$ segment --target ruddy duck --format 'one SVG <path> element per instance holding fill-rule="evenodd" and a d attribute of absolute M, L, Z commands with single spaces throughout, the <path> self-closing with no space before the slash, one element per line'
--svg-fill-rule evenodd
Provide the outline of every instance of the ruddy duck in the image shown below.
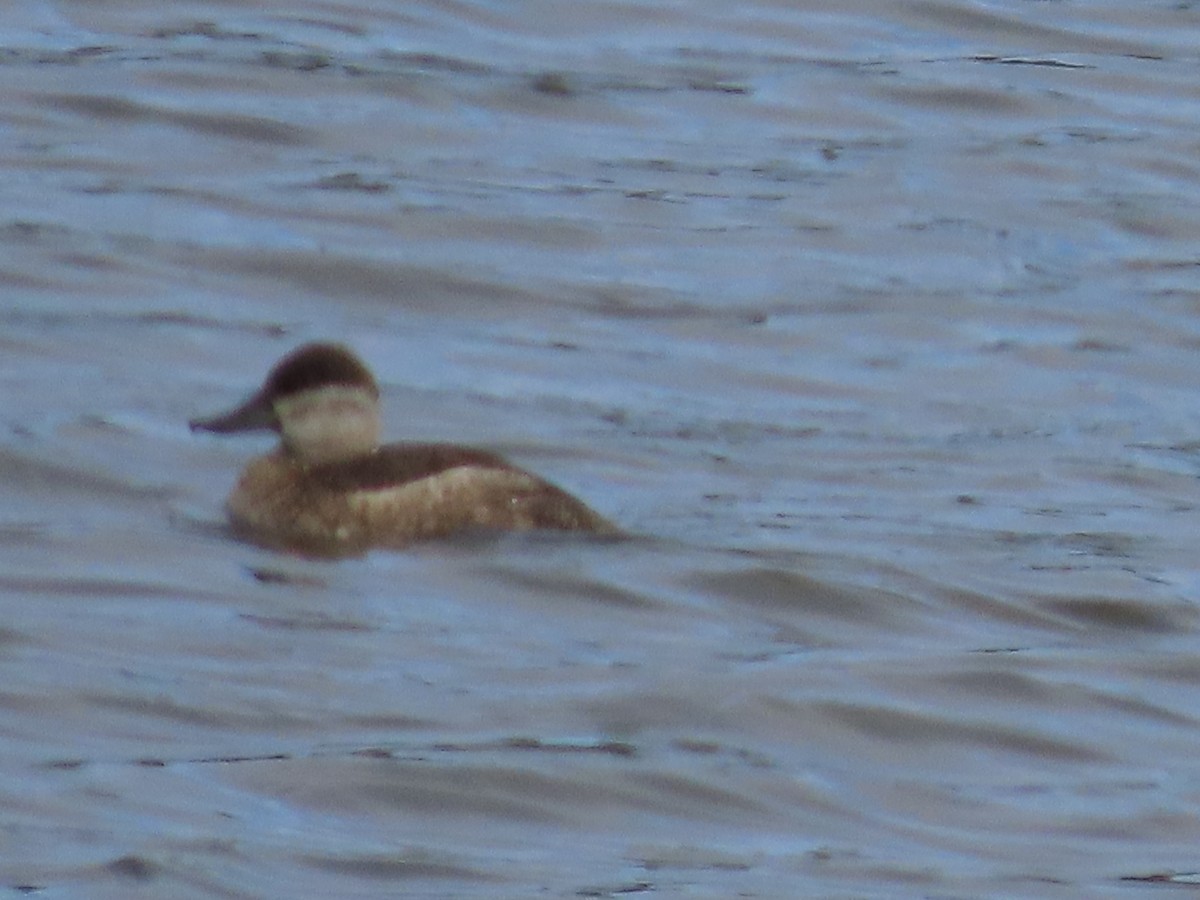
<path fill-rule="evenodd" d="M 229 413 L 190 421 L 190 429 L 224 433 L 270 429 L 281 435 L 278 449 L 249 463 L 228 500 L 227 511 L 236 530 L 254 542 L 272 547 L 319 555 L 357 554 L 373 547 L 401 547 L 418 540 L 442 537 L 470 529 L 512 530 L 545 529 L 615 532 L 611 524 L 567 492 L 487 451 L 449 444 L 379 444 L 379 390 L 369 369 L 345 346 L 313 342 L 294 351 L 277 363 L 258 392 Z"/>

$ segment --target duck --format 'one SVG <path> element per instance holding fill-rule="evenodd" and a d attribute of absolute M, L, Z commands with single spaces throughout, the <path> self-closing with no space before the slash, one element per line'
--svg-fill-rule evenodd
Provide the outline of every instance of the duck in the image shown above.
<path fill-rule="evenodd" d="M 404 548 L 414 543 L 472 532 L 551 530 L 613 534 L 616 526 L 563 489 L 487 450 L 450 443 L 381 443 L 380 391 L 371 370 L 346 345 L 316 341 L 299 347 L 278 360 L 256 392 L 231 411 L 190 420 L 190 430 L 225 435 L 258 430 L 275 431 L 280 441 L 274 451 L 249 461 L 228 498 L 225 511 L 236 534 L 258 545 L 311 556 L 354 556 L 376 548 Z"/>

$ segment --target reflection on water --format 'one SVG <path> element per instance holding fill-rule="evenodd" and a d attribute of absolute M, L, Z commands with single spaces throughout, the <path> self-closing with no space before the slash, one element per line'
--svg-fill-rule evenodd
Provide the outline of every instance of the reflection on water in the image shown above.
<path fill-rule="evenodd" d="M 854 3 L 830 10 L 762 3 L 728 5 L 264 3 L 243 10 L 200 1 L 188 4 L 20 4 L 2 27 L 1 237 L 4 515 L 0 527 L 6 839 L 0 874 L 18 892 L 126 897 L 135 884 L 169 896 L 797 896 L 1103 896 L 1187 883 L 1197 869 L 1195 577 L 1198 169 L 1193 10 L 1186 5 Z M 380 375 L 392 439 L 459 441 L 494 448 L 589 500 L 636 536 L 617 543 L 545 535 L 462 540 L 331 563 L 278 555 L 240 544 L 227 533 L 219 504 L 254 447 L 193 438 L 185 421 L 239 394 L 288 348 L 319 337 L 352 344 Z"/>

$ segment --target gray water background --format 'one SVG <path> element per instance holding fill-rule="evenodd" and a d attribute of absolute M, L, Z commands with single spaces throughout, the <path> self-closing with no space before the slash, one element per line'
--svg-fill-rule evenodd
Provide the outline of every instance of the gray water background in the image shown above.
<path fill-rule="evenodd" d="M 17 2 L 0 22 L 0 892 L 43 897 L 1116 897 L 1176 895 L 1200 868 L 1200 583 L 1196 558 L 1200 460 L 1200 7 L 1176 2 L 500 2 Z M 240 400 L 281 354 L 307 339 L 345 340 L 369 361 L 383 385 L 390 438 L 457 440 L 497 449 L 565 486 L 636 535 L 618 543 L 541 536 L 461 541 L 331 563 L 290 558 L 239 544 L 223 530 L 221 505 L 241 466 L 270 442 L 191 436 L 185 421 Z"/>

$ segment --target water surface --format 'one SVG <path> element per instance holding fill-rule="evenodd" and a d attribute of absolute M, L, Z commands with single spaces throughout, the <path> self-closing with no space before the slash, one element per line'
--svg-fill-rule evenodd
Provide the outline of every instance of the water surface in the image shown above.
<path fill-rule="evenodd" d="M 627 3 L 92 2 L 18 3 L 0 27 L 0 311 L 3 516 L 0 520 L 0 765 L 5 770 L 0 885 L 33 896 L 795 897 L 1156 896 L 1200 872 L 1197 529 L 1200 170 L 1197 10 L 1186 4 L 999 2 Z M 368 359 L 383 385 L 390 437 L 463 441 L 499 450 L 575 492 L 634 535 L 622 543 L 537 535 L 461 541 L 328 563 L 281 556 L 236 543 L 223 529 L 221 503 L 243 462 L 269 444 L 191 436 L 185 422 L 239 400 L 281 354 L 309 339 L 344 340 Z"/>

